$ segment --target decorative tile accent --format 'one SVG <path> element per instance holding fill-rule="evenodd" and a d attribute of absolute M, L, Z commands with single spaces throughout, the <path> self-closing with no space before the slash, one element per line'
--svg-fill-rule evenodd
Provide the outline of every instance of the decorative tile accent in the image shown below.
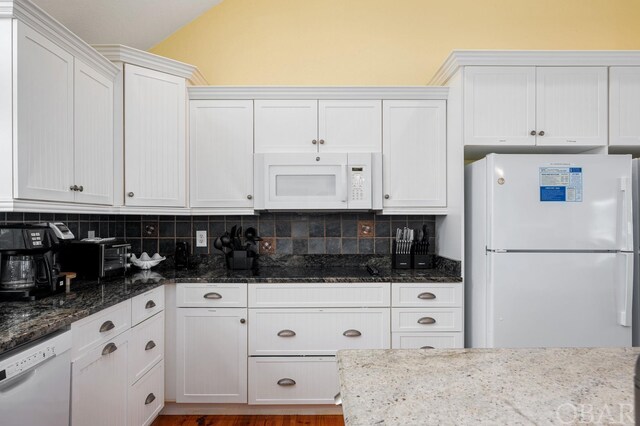
<path fill-rule="evenodd" d="M 358 238 L 375 238 L 375 229 L 373 220 L 358 220 Z"/>
<path fill-rule="evenodd" d="M 274 255 L 276 252 L 276 242 L 275 238 L 269 237 L 263 237 L 263 239 L 260 243 L 259 246 L 259 250 L 260 254 L 269 255 Z"/>

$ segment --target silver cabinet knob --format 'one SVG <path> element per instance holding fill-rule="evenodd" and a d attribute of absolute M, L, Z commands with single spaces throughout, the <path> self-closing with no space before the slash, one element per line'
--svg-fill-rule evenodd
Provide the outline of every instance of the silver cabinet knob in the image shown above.
<path fill-rule="evenodd" d="M 536 135 L 536 131 L 534 130 L 533 129 L 530 133 L 530 135 L 535 136 Z"/>
<path fill-rule="evenodd" d="M 77 186 L 73 185 L 72 184 L 69 188 L 70 191 L 75 191 L 77 190 Z"/>
<path fill-rule="evenodd" d="M 384 198 L 386 199 L 390 199 L 390 195 L 389 194 L 385 194 Z"/>
<path fill-rule="evenodd" d="M 240 323 L 243 324 L 247 323 L 246 322 L 246 319 L 242 318 L 241 320 L 240 318 Z"/>
<path fill-rule="evenodd" d="M 312 139 L 312 144 L 316 145 L 318 142 L 318 141 L 314 139 L 313 141 Z"/>
<path fill-rule="evenodd" d="M 545 134 L 545 132 L 543 131 L 541 131 L 537 134 L 540 136 L 544 136 Z"/>
<path fill-rule="evenodd" d="M 126 195 L 128 195 L 128 197 L 134 197 L 134 193 L 132 192 L 130 192 Z"/>
<path fill-rule="evenodd" d="M 82 185 L 78 187 L 78 191 L 81 192 L 83 192 L 83 188 L 84 189 Z"/>
<path fill-rule="evenodd" d="M 253 198 L 252 195 L 247 195 L 247 199 L 250 200 Z"/>
<path fill-rule="evenodd" d="M 319 139 L 319 142 L 321 145 L 326 143 L 325 142 L 322 138 L 320 141 Z"/>

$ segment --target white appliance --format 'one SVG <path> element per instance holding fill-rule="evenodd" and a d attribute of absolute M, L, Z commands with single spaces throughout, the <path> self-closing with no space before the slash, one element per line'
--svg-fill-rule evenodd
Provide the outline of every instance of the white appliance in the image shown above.
<path fill-rule="evenodd" d="M 631 192 L 631 156 L 613 155 L 506 155 L 492 154 L 465 167 L 465 218 L 466 252 L 465 256 L 466 328 L 466 346 L 471 347 L 582 347 L 631 346 L 633 271 L 632 205 Z"/>
<path fill-rule="evenodd" d="M 633 331 L 632 342 L 633 346 L 640 346 L 640 160 L 635 158 L 632 162 L 632 177 L 633 221 L 633 228 L 634 246 L 633 250 L 634 256 L 634 277 L 633 312 L 632 327 Z"/>
<path fill-rule="evenodd" d="M 261 210 L 374 210 L 382 209 L 382 162 L 380 153 L 309 153 L 285 154 L 254 154 L 254 184 L 255 192 L 254 209 Z"/>
<path fill-rule="evenodd" d="M 0 423 L 5 426 L 44 425 L 53 426 L 68 426 L 70 417 L 70 362 L 71 332 L 67 331 L 32 343 L 17 352 L 13 351 L 0 357 Z"/>

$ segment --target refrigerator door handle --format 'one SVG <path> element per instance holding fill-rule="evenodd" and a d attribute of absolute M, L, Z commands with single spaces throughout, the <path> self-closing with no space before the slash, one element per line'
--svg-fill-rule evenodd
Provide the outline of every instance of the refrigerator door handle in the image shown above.
<path fill-rule="evenodd" d="M 632 194 L 630 185 L 631 183 L 629 177 L 619 177 L 619 193 L 621 200 L 620 205 L 619 232 L 619 244 L 620 250 L 627 251 L 632 251 L 633 232 L 632 215 L 631 213 L 632 203 L 630 203 L 630 198 Z"/>
<path fill-rule="evenodd" d="M 634 282 L 633 271 L 633 255 L 629 253 L 621 253 L 622 261 L 623 265 L 621 265 L 622 269 L 623 279 L 621 284 L 622 288 L 622 294 L 620 294 L 621 309 L 619 312 L 618 324 L 625 327 L 632 327 L 632 315 L 633 293 Z"/>

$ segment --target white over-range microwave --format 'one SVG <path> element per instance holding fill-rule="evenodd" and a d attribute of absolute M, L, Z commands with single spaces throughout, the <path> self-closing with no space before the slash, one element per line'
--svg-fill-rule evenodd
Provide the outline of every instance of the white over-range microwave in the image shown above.
<path fill-rule="evenodd" d="M 255 193 L 254 208 L 259 210 L 382 210 L 382 153 L 271 153 L 254 155 L 254 189 Z"/>

